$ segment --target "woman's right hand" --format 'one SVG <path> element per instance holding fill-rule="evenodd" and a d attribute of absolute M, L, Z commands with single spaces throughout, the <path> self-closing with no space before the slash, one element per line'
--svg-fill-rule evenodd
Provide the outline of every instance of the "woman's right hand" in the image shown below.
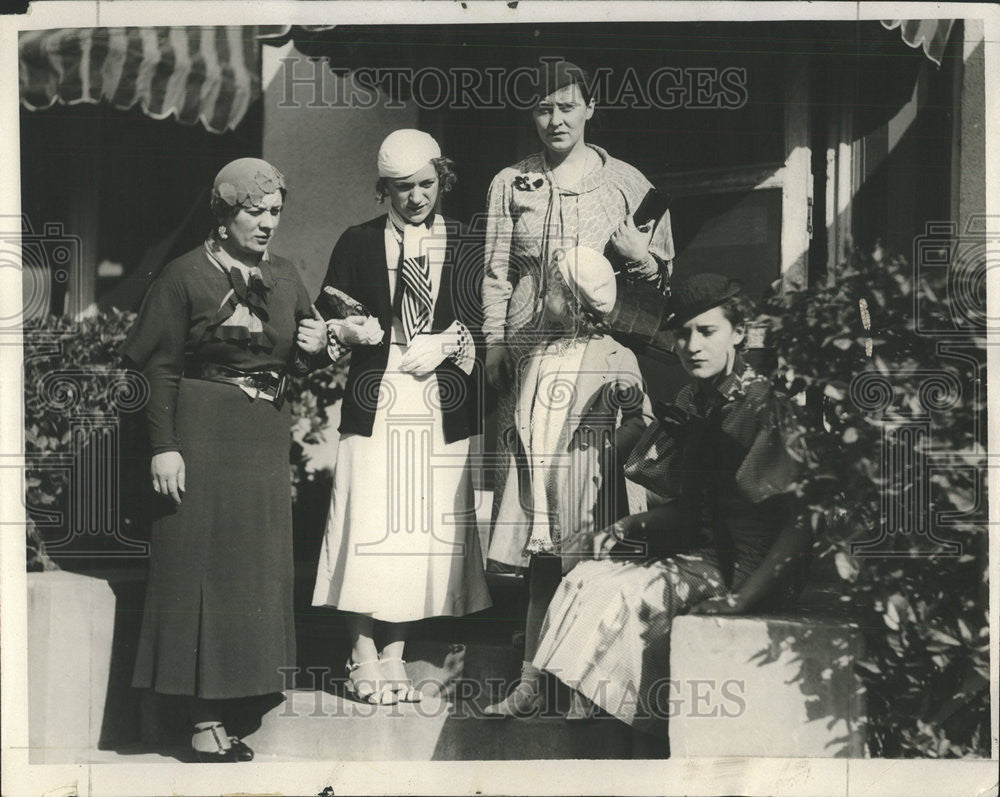
<path fill-rule="evenodd" d="M 168 451 L 153 455 L 151 463 L 151 476 L 155 492 L 173 499 L 176 504 L 180 504 L 182 500 L 182 495 L 185 490 L 185 463 L 179 451 Z"/>
<path fill-rule="evenodd" d="M 620 540 L 615 535 L 613 531 L 614 527 L 610 527 L 595 533 L 592 540 L 592 555 L 595 560 L 601 560 L 609 558 L 611 551 Z"/>
<path fill-rule="evenodd" d="M 595 533 L 592 542 L 592 554 L 594 559 L 600 560 L 610 558 L 613 549 L 627 538 L 629 518 L 635 516 L 630 516 L 621 519 L 615 523 Z"/>
<path fill-rule="evenodd" d="M 485 359 L 486 376 L 491 386 L 498 389 L 505 389 L 513 380 L 513 372 L 510 355 L 504 345 L 487 348 Z"/>

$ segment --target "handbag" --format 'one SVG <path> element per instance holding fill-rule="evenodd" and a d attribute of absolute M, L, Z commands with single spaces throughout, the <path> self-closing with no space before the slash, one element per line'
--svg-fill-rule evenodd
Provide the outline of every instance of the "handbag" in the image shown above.
<path fill-rule="evenodd" d="M 351 316 L 365 316 L 369 315 L 363 304 L 346 293 L 332 286 L 325 286 L 314 304 L 324 320 L 341 320 Z"/>
<path fill-rule="evenodd" d="M 630 282 L 622 277 L 619 282 L 616 302 L 606 321 L 611 333 L 617 337 L 624 335 L 626 346 L 642 348 L 651 345 L 660 333 L 667 307 L 667 298 L 657 285 L 645 282 Z"/>

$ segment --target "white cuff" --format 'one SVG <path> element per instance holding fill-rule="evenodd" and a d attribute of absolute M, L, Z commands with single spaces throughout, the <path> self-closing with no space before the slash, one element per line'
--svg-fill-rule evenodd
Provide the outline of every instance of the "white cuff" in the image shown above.
<path fill-rule="evenodd" d="M 345 356 L 350 352 L 350 347 L 343 344 L 332 335 L 328 335 L 328 342 L 326 350 L 331 361 L 335 363 Z"/>
<path fill-rule="evenodd" d="M 471 375 L 475 362 L 475 343 L 471 333 L 465 325 L 456 319 L 446 332 L 458 335 L 458 349 L 449 356 L 466 375 Z"/>

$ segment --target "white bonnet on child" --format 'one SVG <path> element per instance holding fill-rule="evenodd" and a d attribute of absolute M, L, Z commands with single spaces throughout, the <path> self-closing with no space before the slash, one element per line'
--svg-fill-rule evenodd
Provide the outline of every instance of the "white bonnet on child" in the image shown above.
<path fill-rule="evenodd" d="M 554 260 L 563 279 L 572 293 L 580 302 L 593 311 L 605 315 L 613 309 L 617 296 L 617 286 L 613 268 L 608 260 L 600 253 L 587 247 L 580 246 L 569 249 L 557 249 L 554 254 Z"/>

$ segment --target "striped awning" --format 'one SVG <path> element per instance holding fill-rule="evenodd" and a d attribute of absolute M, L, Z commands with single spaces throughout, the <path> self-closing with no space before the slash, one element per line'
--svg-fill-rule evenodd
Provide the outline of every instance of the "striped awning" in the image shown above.
<path fill-rule="evenodd" d="M 147 115 L 159 119 L 170 117 L 189 125 L 200 121 L 209 132 L 221 133 L 236 127 L 261 91 L 260 48 L 257 28 L 252 26 L 109 28 L 69 28 L 21 32 L 19 40 L 20 93 L 23 106 L 33 110 L 47 108 L 58 103 L 67 104 L 107 102 L 120 109 L 128 109 L 138 104 Z"/>
<path fill-rule="evenodd" d="M 899 29 L 904 43 L 913 48 L 922 48 L 926 56 L 940 66 L 943 56 L 955 19 L 914 19 L 912 20 L 881 20 L 882 25 L 888 30 Z"/>

